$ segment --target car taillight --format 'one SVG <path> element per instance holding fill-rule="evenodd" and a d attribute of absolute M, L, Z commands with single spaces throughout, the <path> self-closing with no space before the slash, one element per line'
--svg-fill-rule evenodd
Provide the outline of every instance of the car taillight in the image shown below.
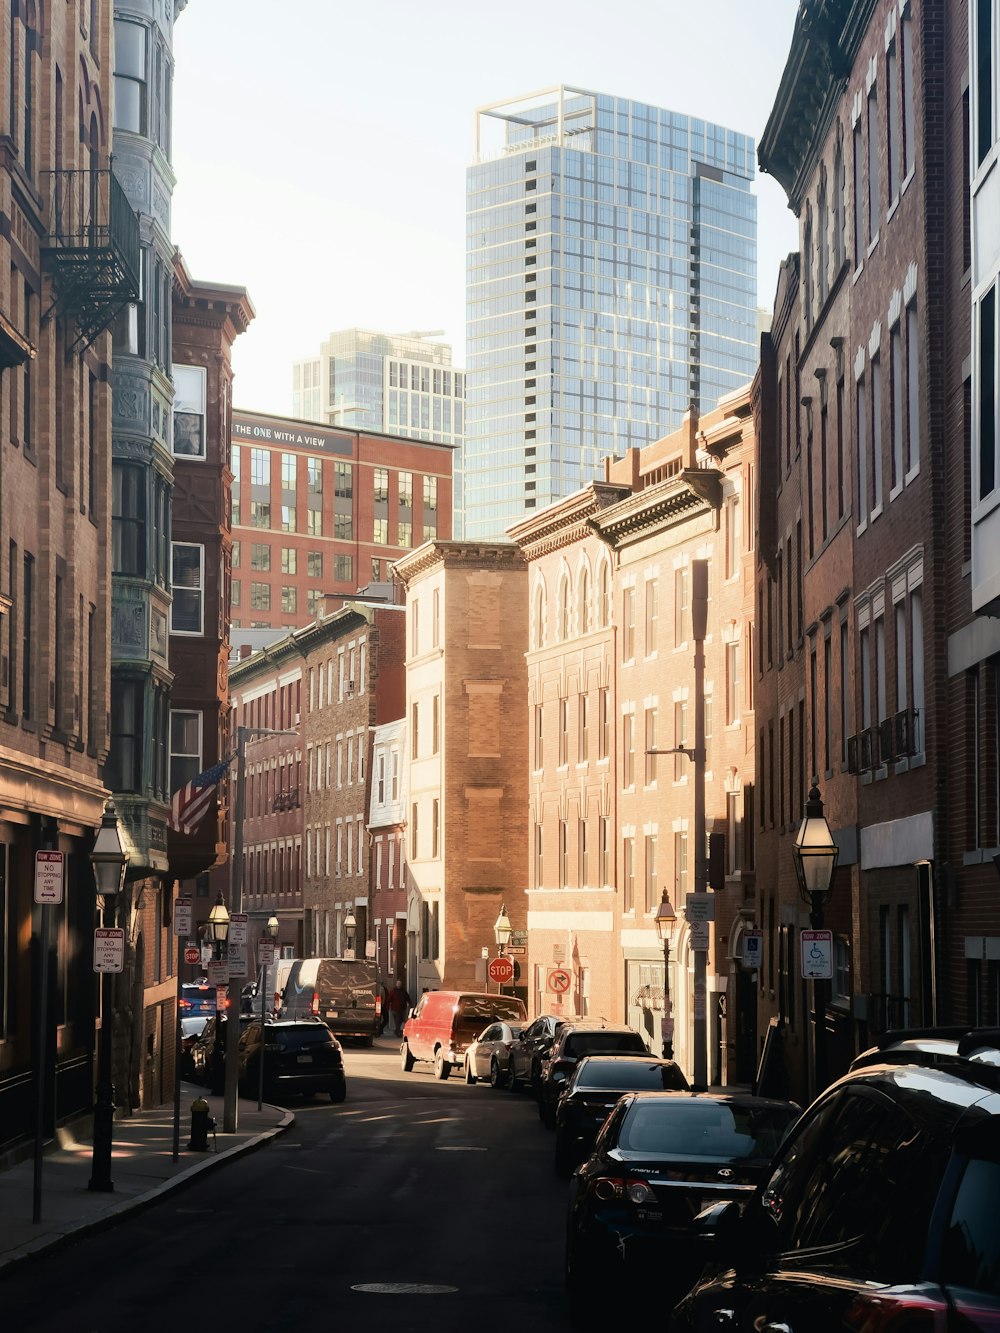
<path fill-rule="evenodd" d="M 381 996 L 375 996 L 375 1010 L 377 1015 L 381 1014 L 382 1003 L 381 1000 Z"/>
<path fill-rule="evenodd" d="M 843 1327 L 853 1333 L 908 1333 L 944 1333 L 948 1326 L 948 1307 L 945 1301 L 928 1293 L 883 1291 L 859 1294 L 845 1316 Z"/>
<path fill-rule="evenodd" d="M 313 1015 L 318 1015 L 320 1007 L 319 995 L 317 991 L 314 991 L 313 994 L 310 1008 Z"/>
<path fill-rule="evenodd" d="M 626 1200 L 634 1204 L 645 1204 L 655 1202 L 656 1195 L 645 1181 L 633 1178 L 601 1177 L 594 1184 L 594 1194 L 603 1201 L 618 1200 Z"/>

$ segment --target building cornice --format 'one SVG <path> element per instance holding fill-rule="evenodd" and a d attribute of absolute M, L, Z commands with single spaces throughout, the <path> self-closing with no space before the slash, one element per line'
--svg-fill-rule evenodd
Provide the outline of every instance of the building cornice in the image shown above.
<path fill-rule="evenodd" d="M 470 541 L 431 540 L 394 562 L 395 575 L 406 588 L 430 571 L 438 567 L 482 569 L 523 569 L 525 565 L 524 556 L 519 548 L 511 542 L 489 543 Z"/>
<path fill-rule="evenodd" d="M 510 526 L 507 531 L 526 559 L 536 559 L 557 550 L 574 544 L 593 533 L 590 520 L 595 516 L 619 503 L 632 493 L 628 486 L 594 482 L 585 488 Z"/>
<path fill-rule="evenodd" d="M 789 52 L 772 109 L 757 149 L 760 170 L 773 176 L 785 190 L 792 211 L 798 216 L 810 176 L 828 127 L 851 70 L 875 6 L 875 0 L 802 0 L 796 18 Z"/>
<path fill-rule="evenodd" d="M 722 473 L 713 468 L 688 469 L 662 483 L 631 495 L 619 504 L 589 520 L 590 528 L 613 548 L 618 549 L 652 530 L 668 528 L 719 507 L 722 499 Z"/>
<path fill-rule="evenodd" d="M 281 665 L 296 657 L 306 659 L 309 653 L 326 644 L 344 637 L 364 625 L 374 623 L 375 608 L 358 602 L 349 602 L 331 614 L 301 628 L 290 631 L 288 635 L 269 644 L 231 666 L 229 673 L 230 695 L 234 694 L 236 685 L 248 683 L 257 676 L 271 674 Z"/>

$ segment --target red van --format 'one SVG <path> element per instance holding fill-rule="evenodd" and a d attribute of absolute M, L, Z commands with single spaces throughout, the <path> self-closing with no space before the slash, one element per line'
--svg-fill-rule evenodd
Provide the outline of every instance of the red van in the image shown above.
<path fill-rule="evenodd" d="M 433 1062 L 435 1077 L 442 1080 L 448 1078 L 454 1065 L 462 1062 L 465 1050 L 487 1025 L 494 1021 L 525 1022 L 527 1017 L 525 1005 L 519 998 L 502 995 L 448 991 L 428 991 L 421 996 L 416 1007 L 404 1025 L 401 1048 L 401 1067 L 404 1072 L 411 1072 L 417 1060 Z"/>

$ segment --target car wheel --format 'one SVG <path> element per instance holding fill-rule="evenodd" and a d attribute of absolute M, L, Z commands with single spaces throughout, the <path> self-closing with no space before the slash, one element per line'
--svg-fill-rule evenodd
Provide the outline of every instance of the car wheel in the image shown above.
<path fill-rule="evenodd" d="M 517 1092 L 520 1088 L 520 1082 L 515 1073 L 515 1067 L 513 1061 L 508 1064 L 507 1075 L 507 1087 L 510 1092 Z"/>
<path fill-rule="evenodd" d="M 401 1067 L 402 1071 L 408 1073 L 414 1069 L 415 1060 L 410 1051 L 408 1043 L 404 1042 L 400 1046 Z"/>
<path fill-rule="evenodd" d="M 491 1086 L 494 1090 L 498 1090 L 504 1086 L 504 1074 L 496 1057 L 491 1058 L 490 1075 L 490 1082 Z"/>
<path fill-rule="evenodd" d="M 439 1049 L 435 1054 L 434 1061 L 434 1075 L 436 1079 L 443 1081 L 449 1077 L 452 1067 L 451 1063 L 444 1058 L 443 1052 Z"/>
<path fill-rule="evenodd" d="M 474 1085 L 477 1081 L 477 1077 L 473 1071 L 472 1062 L 466 1057 L 465 1066 L 465 1083 L 468 1085 Z"/>
<path fill-rule="evenodd" d="M 347 1096 L 346 1081 L 343 1081 L 330 1091 L 330 1098 L 333 1103 L 341 1103 L 345 1101 Z"/>

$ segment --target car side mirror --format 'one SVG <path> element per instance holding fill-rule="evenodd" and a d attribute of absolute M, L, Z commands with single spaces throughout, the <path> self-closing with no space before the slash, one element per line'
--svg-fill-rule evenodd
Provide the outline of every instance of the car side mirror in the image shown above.
<path fill-rule="evenodd" d="M 729 1200 L 712 1205 L 699 1213 L 694 1222 L 694 1232 L 700 1249 L 713 1264 L 742 1271 L 757 1271 L 763 1267 L 768 1251 L 766 1226 L 761 1225 L 763 1219 L 750 1203 L 744 1212 L 737 1201 Z"/>

